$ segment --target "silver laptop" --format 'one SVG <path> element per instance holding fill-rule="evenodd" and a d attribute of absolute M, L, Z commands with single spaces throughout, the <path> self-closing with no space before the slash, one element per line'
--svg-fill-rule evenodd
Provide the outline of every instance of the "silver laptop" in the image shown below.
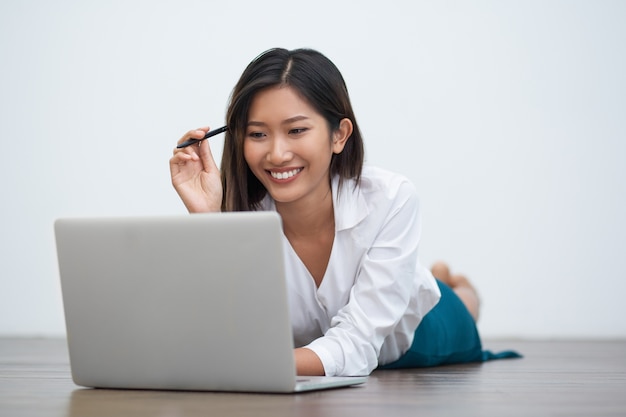
<path fill-rule="evenodd" d="M 247 212 L 154 217 L 92 218 L 59 219 L 54 223 L 72 376 L 76 385 L 106 388 L 267 392 L 295 392 L 361 384 L 367 377 L 296 377 L 283 257 L 281 219 L 275 212 Z"/>

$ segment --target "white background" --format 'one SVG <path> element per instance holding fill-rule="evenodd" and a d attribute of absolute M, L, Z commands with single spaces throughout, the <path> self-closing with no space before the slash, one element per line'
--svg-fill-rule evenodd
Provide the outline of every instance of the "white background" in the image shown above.
<path fill-rule="evenodd" d="M 185 212 L 170 184 L 168 162 L 174 143 L 189 128 L 222 125 L 229 93 L 247 62 L 269 47 L 312 47 L 328 55 L 344 74 L 365 139 L 368 162 L 404 173 L 415 182 L 422 200 L 424 229 L 421 260 L 427 264 L 442 257 L 474 280 L 484 300 L 480 328 L 485 337 L 626 337 L 626 219 L 626 1 L 327 1 L 137 1 L 3 0 L 0 5 L 0 139 L 2 144 L 0 226 L 0 335 L 64 335 L 64 326 L 52 223 L 61 216 L 181 214 Z"/>

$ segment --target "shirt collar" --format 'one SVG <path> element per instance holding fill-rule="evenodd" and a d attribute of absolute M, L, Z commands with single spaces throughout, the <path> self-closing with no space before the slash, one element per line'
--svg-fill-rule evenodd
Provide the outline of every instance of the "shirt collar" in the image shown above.
<path fill-rule="evenodd" d="M 370 213 L 365 199 L 361 191 L 361 187 L 359 187 L 354 179 L 345 179 L 340 190 L 339 187 L 339 176 L 335 175 L 331 183 L 334 200 L 335 227 L 337 231 L 351 228 L 355 226 L 359 223 Z"/>

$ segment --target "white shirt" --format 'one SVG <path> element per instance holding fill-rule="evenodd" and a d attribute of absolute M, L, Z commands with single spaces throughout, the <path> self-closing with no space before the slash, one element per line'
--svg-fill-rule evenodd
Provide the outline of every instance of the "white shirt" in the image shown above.
<path fill-rule="evenodd" d="M 329 261 L 321 286 L 317 288 L 313 278 L 285 237 L 284 243 L 290 310 L 295 346 L 308 348 L 317 354 L 323 364 L 326 375 L 367 375 L 378 366 L 397 360 L 411 346 L 415 330 L 424 316 L 439 301 L 440 293 L 432 274 L 418 263 L 417 253 L 421 230 L 418 198 L 414 186 L 403 176 L 373 167 L 364 167 L 360 184 L 356 189 L 354 180 L 346 180 L 338 193 L 338 178 L 332 180 L 335 222 L 335 236 Z M 273 201 L 267 197 L 263 202 L 264 209 L 275 210 Z"/>

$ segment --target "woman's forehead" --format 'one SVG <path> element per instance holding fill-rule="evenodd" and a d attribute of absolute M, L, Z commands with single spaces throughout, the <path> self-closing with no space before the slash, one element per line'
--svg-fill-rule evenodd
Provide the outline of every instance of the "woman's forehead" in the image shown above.
<path fill-rule="evenodd" d="M 248 125 L 257 125 L 273 123 L 290 123 L 307 119 L 315 119 L 322 116 L 302 96 L 297 90 L 289 86 L 276 86 L 259 91 L 252 99 L 248 115 Z"/>

